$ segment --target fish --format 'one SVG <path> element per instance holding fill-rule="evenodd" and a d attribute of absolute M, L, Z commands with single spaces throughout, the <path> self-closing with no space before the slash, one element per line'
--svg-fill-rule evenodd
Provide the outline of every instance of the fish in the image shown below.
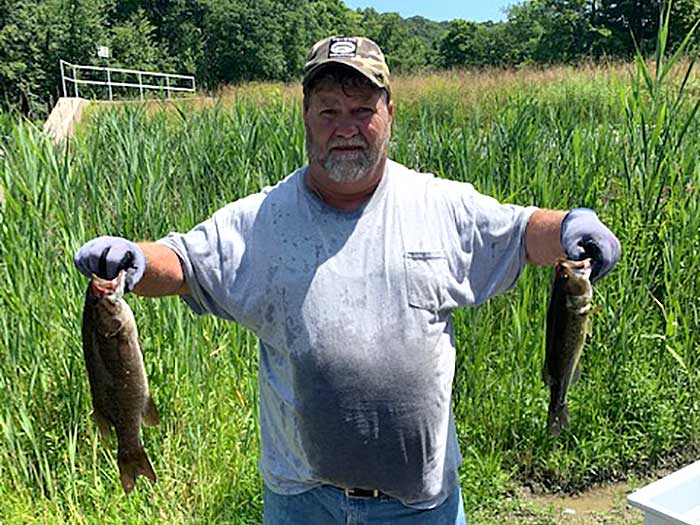
<path fill-rule="evenodd" d="M 593 291 L 590 279 L 592 267 L 591 258 L 578 261 L 563 259 L 557 261 L 554 270 L 547 315 L 545 361 L 542 377 L 550 390 L 550 398 L 548 410 L 548 431 L 556 437 L 569 423 L 567 395 L 570 386 L 578 380 L 580 373 L 579 362 L 590 327 L 590 316 L 592 309 L 592 295 Z"/>
<path fill-rule="evenodd" d="M 141 474 L 154 483 L 157 478 L 141 440 L 141 424 L 156 425 L 160 423 L 160 416 L 150 393 L 134 315 L 124 297 L 126 272 L 122 269 L 113 280 L 103 279 L 93 274 L 87 288 L 83 310 L 82 327 L 83 352 L 91 393 L 93 410 L 92 416 L 102 438 L 107 438 L 113 427 L 116 432 L 118 448 L 117 459 L 122 488 L 127 495 L 134 489 L 137 477 Z"/>

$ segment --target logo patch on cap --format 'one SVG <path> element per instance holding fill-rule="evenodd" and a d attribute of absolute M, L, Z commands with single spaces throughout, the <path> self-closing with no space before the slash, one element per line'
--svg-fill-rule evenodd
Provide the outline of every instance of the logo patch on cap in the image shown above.
<path fill-rule="evenodd" d="M 332 38 L 329 47 L 328 58 L 346 58 L 355 57 L 357 52 L 357 38 L 351 37 L 343 37 L 341 38 Z"/>

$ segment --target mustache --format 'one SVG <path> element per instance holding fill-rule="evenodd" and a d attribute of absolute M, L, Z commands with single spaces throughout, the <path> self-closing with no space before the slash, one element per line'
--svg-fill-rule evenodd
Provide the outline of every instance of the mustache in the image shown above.
<path fill-rule="evenodd" d="M 360 147 L 367 148 L 368 146 L 367 142 L 363 138 L 357 137 L 359 138 L 347 141 L 341 140 L 334 140 L 328 143 L 328 149 L 334 148 L 355 147 Z"/>

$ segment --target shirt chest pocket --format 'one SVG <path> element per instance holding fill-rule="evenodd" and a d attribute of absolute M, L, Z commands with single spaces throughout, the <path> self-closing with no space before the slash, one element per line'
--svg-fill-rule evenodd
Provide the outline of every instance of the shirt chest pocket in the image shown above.
<path fill-rule="evenodd" d="M 404 251 L 404 258 L 406 270 L 408 301 L 410 306 L 436 312 L 445 303 L 446 285 L 449 272 L 448 260 L 444 250 L 430 250 L 426 251 Z"/>

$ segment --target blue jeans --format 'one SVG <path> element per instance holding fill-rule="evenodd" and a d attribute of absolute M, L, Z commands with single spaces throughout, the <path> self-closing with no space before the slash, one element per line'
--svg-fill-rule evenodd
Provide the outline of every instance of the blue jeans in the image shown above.
<path fill-rule="evenodd" d="M 279 495 L 264 487 L 264 510 L 263 525 L 467 525 L 459 484 L 452 494 L 438 507 L 428 510 L 419 510 L 404 506 L 399 500 L 385 496 L 374 498 L 361 498 L 347 497 L 343 490 L 330 486 L 322 486 L 297 495 Z"/>

